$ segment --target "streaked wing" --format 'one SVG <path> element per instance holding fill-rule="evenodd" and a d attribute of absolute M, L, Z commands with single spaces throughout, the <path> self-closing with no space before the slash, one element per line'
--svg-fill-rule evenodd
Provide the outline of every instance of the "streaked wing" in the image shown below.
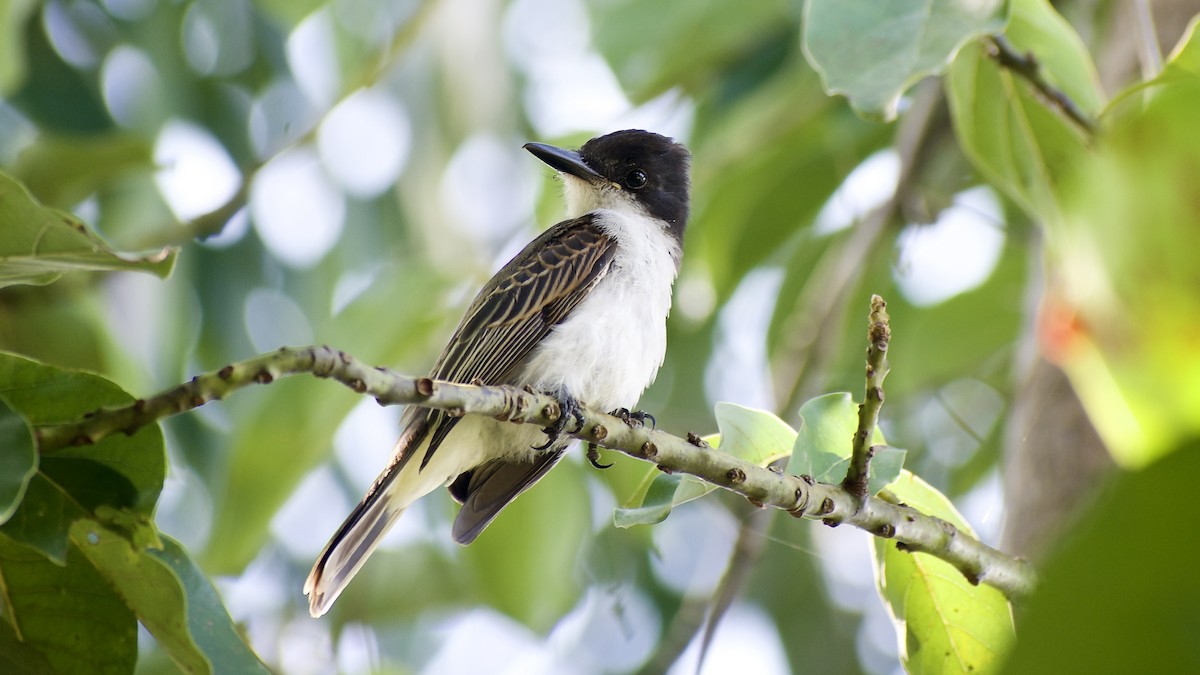
<path fill-rule="evenodd" d="M 562 222 L 542 234 L 490 280 L 473 302 L 432 372 L 433 378 L 461 382 L 470 382 L 478 379 L 488 384 L 501 384 L 510 381 L 512 370 L 547 333 L 551 327 L 564 319 L 606 273 L 615 252 L 615 242 L 595 223 L 592 214 Z"/>
<path fill-rule="evenodd" d="M 466 383 L 477 381 L 490 385 L 513 383 L 517 368 L 554 325 L 565 319 L 607 272 L 616 250 L 616 242 L 588 214 L 576 219 L 562 222 L 548 230 L 532 242 L 489 281 L 472 303 L 431 373 L 433 378 Z M 430 411 L 431 442 L 422 460 L 425 465 L 457 421 L 440 411 Z"/>

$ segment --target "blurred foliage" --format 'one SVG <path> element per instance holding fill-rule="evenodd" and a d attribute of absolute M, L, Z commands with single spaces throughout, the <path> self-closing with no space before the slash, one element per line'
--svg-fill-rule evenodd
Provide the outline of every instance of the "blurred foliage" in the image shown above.
<path fill-rule="evenodd" d="M 1186 440 L 1200 429 L 1200 359 L 1196 355 L 1195 175 L 1200 174 L 1200 52 L 1194 20 L 1160 72 L 1106 93 L 1094 65 L 1112 50 L 1118 3 L 949 2 L 722 2 L 371 0 L 284 2 L 277 0 L 0 0 L 0 350 L 0 670 L 22 672 L 262 672 L 411 672 L 462 665 L 515 668 L 481 636 L 465 650 L 455 631 L 483 616 L 497 644 L 523 643 L 559 672 L 625 672 L 678 655 L 697 633 L 720 577 L 744 579 L 736 604 L 768 618 L 752 649 L 777 651 L 794 672 L 995 672 L 1012 638 L 1010 609 L 997 594 L 882 543 L 875 547 L 882 598 L 863 603 L 838 575 L 840 560 L 811 526 L 782 518 L 754 531 L 744 504 L 708 492 L 621 456 L 607 473 L 566 461 L 465 550 L 448 545 L 449 497 L 430 495 L 321 622 L 309 619 L 299 588 L 326 536 L 365 488 L 359 455 L 384 458 L 389 442 L 361 429 L 357 396 L 321 381 L 287 381 L 245 392 L 164 424 L 88 446 L 38 453 L 33 430 L 152 392 L 284 343 L 325 343 L 410 374 L 426 372 L 473 291 L 502 261 L 563 211 L 553 181 L 519 147 L 529 139 L 570 145 L 621 126 L 641 125 L 678 136 L 694 151 L 693 206 L 665 364 L 641 403 L 668 432 L 709 434 L 715 444 L 760 463 L 796 453 L 831 472 L 848 449 L 849 397 L 828 391 L 862 391 L 863 320 L 871 292 L 888 298 L 894 336 L 883 420 L 904 499 L 961 522 L 951 502 L 977 500 L 1001 465 L 1000 449 L 1029 343 L 1062 365 L 1120 463 L 1159 473 L 1196 455 Z M 1111 543 L 1088 526 L 1058 556 L 1019 633 L 1013 672 L 1122 643 L 1117 614 L 1088 606 L 1111 594 L 1125 606 L 1168 597 L 1138 628 L 1159 639 L 1200 605 L 1193 588 L 1149 569 L 1159 546 L 1172 550 L 1176 571 L 1196 556 L 1154 515 L 1126 523 L 1121 525 L 1122 574 L 1099 574 Z M 1000 201 L 997 214 L 977 214 L 998 235 L 994 261 L 979 281 L 932 302 L 914 293 L 916 240 L 955 226 L 943 217 L 961 194 L 979 186 Z M 1094 135 L 1074 124 L 990 55 L 986 33 L 1001 31 L 1018 52 L 1034 54 L 1041 76 L 1099 123 Z M 1162 515 L 1189 507 L 1182 468 L 1175 487 L 1142 494 L 1152 475 L 1121 477 L 1111 504 L 1145 503 Z M 896 170 L 873 176 L 870 196 L 845 196 L 858 170 L 881 158 Z M 1097 643 L 1055 651 L 1060 626 L 1086 622 Z M 677 520 L 706 507 L 713 526 L 672 538 Z M 351 118 L 357 137 L 335 122 L 368 98 L 388 112 Z M 760 543 L 757 554 L 731 550 L 739 528 Z M 1161 649 L 1161 670 L 1186 670 L 1185 656 Z M 652 527 L 615 527 L 614 505 L 632 522 L 666 521 Z M 878 634 L 885 603 L 899 629 Z M 364 184 L 360 172 L 380 165 L 384 180 Z"/>

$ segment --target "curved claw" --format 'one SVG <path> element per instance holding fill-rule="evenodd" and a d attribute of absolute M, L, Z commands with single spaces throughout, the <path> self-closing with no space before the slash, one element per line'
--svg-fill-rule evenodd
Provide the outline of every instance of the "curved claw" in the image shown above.
<path fill-rule="evenodd" d="M 558 441 L 561 435 L 565 432 L 568 418 L 573 418 L 575 422 L 575 429 L 570 433 L 576 433 L 583 428 L 585 421 L 583 414 L 579 409 L 578 401 L 563 390 L 553 395 L 557 398 L 560 408 L 560 417 L 551 425 L 542 430 L 547 436 L 546 442 L 539 446 L 530 446 L 537 451 L 547 450 Z"/>
<path fill-rule="evenodd" d="M 612 412 L 611 414 L 621 419 L 631 427 L 644 426 L 647 419 L 651 421 L 650 430 L 656 429 L 656 420 L 654 416 L 647 412 L 643 411 L 631 411 L 625 408 L 621 408 Z"/>
<path fill-rule="evenodd" d="M 604 464 L 599 461 L 600 457 L 598 446 L 593 443 L 588 443 L 586 458 L 593 467 L 601 470 L 610 468 L 614 465 L 612 463 Z"/>

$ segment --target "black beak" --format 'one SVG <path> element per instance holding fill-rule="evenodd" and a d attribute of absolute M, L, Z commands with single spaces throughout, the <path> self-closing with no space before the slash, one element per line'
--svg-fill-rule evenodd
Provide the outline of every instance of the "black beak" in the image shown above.
<path fill-rule="evenodd" d="M 530 142 L 522 146 L 551 167 L 560 172 L 567 173 L 591 183 L 603 182 L 607 180 L 585 163 L 577 152 L 560 148 L 546 144 Z"/>

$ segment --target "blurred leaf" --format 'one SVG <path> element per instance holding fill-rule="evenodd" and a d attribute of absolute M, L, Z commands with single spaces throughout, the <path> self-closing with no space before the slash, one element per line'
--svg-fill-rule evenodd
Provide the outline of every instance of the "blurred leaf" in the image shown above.
<path fill-rule="evenodd" d="M 0 0 L 0 98 L 10 93 L 24 80 L 26 65 L 24 51 L 24 40 L 25 24 L 39 3 L 34 0 Z"/>
<path fill-rule="evenodd" d="M 713 408 L 720 434 L 704 438 L 715 450 L 761 466 L 765 466 L 789 454 L 789 450 L 795 442 L 796 434 L 788 425 L 772 413 L 725 402 L 720 402 Z M 708 494 L 717 487 L 691 476 L 665 475 L 652 467 L 647 473 L 643 498 L 634 501 L 639 506 L 628 508 L 619 508 L 614 511 L 614 525 L 619 528 L 627 528 L 635 525 L 652 524 L 664 521 L 674 507 Z"/>
<path fill-rule="evenodd" d="M 129 437 L 119 433 L 92 445 L 66 448 L 42 455 L 36 476 L 29 481 L 24 500 L 0 531 L 14 539 L 35 547 L 45 555 L 59 562 L 65 561 L 68 529 L 75 519 L 103 506 L 127 509 L 147 517 L 153 514 L 165 475 L 166 461 L 162 433 L 157 425 L 148 425 Z M 60 369 L 13 355 L 0 353 L 0 394 L 35 427 L 74 420 L 103 406 L 126 404 L 134 400 L 113 383 L 98 375 Z"/>
<path fill-rule="evenodd" d="M 1194 197 L 1191 178 L 1200 172 L 1200 131 L 1195 122 L 1200 103 L 1200 77 L 1179 77 L 1154 89 L 1144 106 L 1125 106 L 1113 113 L 1109 132 L 1085 165 L 1064 181 L 1068 196 L 1066 217 L 1061 226 L 1048 231 L 1047 251 L 1056 268 L 1055 285 L 1042 313 L 1044 349 L 1064 367 L 1088 412 L 1117 461 L 1128 466 L 1144 466 L 1200 429 L 1200 358 L 1194 346 L 1200 312 L 1200 269 L 1193 254 L 1200 242 L 1195 224 L 1200 221 L 1200 203 Z"/>
<path fill-rule="evenodd" d="M 1166 81 L 1176 78 L 1200 77 L 1200 38 L 1197 30 L 1200 25 L 1200 14 L 1193 17 L 1182 36 L 1165 63 L 1162 71 L 1156 79 L 1158 81 Z"/>
<path fill-rule="evenodd" d="M 101 675 L 124 675 L 133 671 L 137 656 L 137 624 L 134 616 L 114 593 L 105 580 L 79 551 L 72 547 L 66 557 L 66 566 L 56 565 L 37 552 L 21 545 L 0 534 L 0 575 L 3 579 L 0 608 L 22 642 L 38 651 L 52 666 L 55 673 L 85 673 Z"/>
<path fill-rule="evenodd" d="M 627 91 L 636 102 L 649 99 L 673 87 L 694 91 L 743 53 L 750 53 L 760 46 L 764 34 L 778 29 L 793 30 L 795 16 L 788 0 L 768 0 L 747 5 L 714 0 L 694 0 L 671 5 L 670 30 L 664 30 L 663 8 L 655 3 L 606 1 L 589 3 L 589 17 L 593 25 L 593 40 Z"/>
<path fill-rule="evenodd" d="M 1021 635 L 1005 668 L 1005 673 L 1104 672 L 1197 672 L 1200 667 L 1200 651 L 1190 636 L 1200 617 L 1200 575 L 1191 573 L 1200 554 L 1200 543 L 1172 517 L 1146 517 L 1150 514 L 1188 513 L 1193 508 L 1196 476 L 1200 474 L 1200 443 L 1191 438 L 1158 462 L 1141 471 L 1118 475 L 1096 507 L 1064 531 L 1059 547 L 1040 568 L 1039 589 L 1021 611 Z"/>
<path fill-rule="evenodd" d="M 581 489 L 583 467 L 579 464 L 568 460 L 562 462 L 534 487 L 510 504 L 472 545 L 461 549 L 461 559 L 472 571 L 478 582 L 477 590 L 485 602 L 541 633 L 549 631 L 575 603 L 581 592 L 576 570 L 584 542 L 590 535 L 590 516 L 588 491 Z"/>
<path fill-rule="evenodd" d="M 74 136 L 45 134 L 21 153 L 13 170 L 14 174 L 41 203 L 64 209 L 73 207 L 102 186 L 112 182 L 115 175 L 127 170 L 137 168 L 148 170 L 153 169 L 153 149 L 146 139 L 130 134 L 111 133 L 100 135 L 82 135 Z"/>
<path fill-rule="evenodd" d="M 902 636 L 900 645 L 902 661 L 908 673 L 997 673 L 1000 662 L 1014 640 L 1014 626 L 1010 607 L 1002 593 L 987 585 L 973 585 L 951 564 L 926 554 L 900 551 L 893 540 L 874 537 L 872 551 L 878 571 L 876 577 L 880 593 L 895 622 L 897 631 Z M 899 500 L 926 514 L 944 519 L 974 536 L 969 526 L 942 494 L 913 474 L 906 472 L 889 488 Z"/>
<path fill-rule="evenodd" d="M 877 2 L 873 0 L 807 0 L 804 27 L 804 46 L 810 62 L 820 72 L 828 93 L 846 95 L 855 109 L 868 118 L 886 120 L 895 119 L 900 96 L 912 85 L 924 77 L 941 73 L 964 43 L 977 36 L 999 32 L 1003 29 L 1008 11 L 1008 0 L 986 0 L 971 3 L 943 0 L 916 2 Z"/>
<path fill-rule="evenodd" d="M 949 71 L 946 86 L 956 131 L 965 153 L 988 180 L 1024 208 L 1038 222 L 1051 223 L 1060 219 L 1060 177 L 1086 153 L 1086 137 L 1071 121 L 1042 101 L 1029 84 L 1008 70 L 1000 68 L 978 43 L 962 49 Z M 1096 73 L 1087 50 L 1073 29 L 1043 0 L 1016 0 L 1006 36 L 1018 51 L 1035 54 L 1042 74 L 1050 83 L 1063 88 L 1087 115 L 1098 110 L 1102 101 Z"/>
<path fill-rule="evenodd" d="M 134 270 L 150 272 L 162 277 L 168 275 L 173 267 L 176 251 L 168 248 L 137 256 L 129 256 L 112 250 L 80 220 L 68 214 L 41 206 L 19 183 L 0 173 L 0 287 L 16 284 L 44 285 L 56 280 L 70 270 Z"/>
<path fill-rule="evenodd" d="M 181 671 L 189 673 L 233 673 L 268 672 L 243 641 L 208 581 L 192 563 L 178 543 L 164 538 L 162 549 L 148 549 L 131 544 L 130 539 L 107 528 L 98 521 L 87 519 L 75 522 L 71 534 L 72 542 L 82 551 L 175 662 Z"/>
<path fill-rule="evenodd" d="M 0 395 L 0 525 L 9 520 L 24 497 L 29 482 L 37 472 L 38 458 L 31 429 L 23 417 L 17 412 Z"/>

